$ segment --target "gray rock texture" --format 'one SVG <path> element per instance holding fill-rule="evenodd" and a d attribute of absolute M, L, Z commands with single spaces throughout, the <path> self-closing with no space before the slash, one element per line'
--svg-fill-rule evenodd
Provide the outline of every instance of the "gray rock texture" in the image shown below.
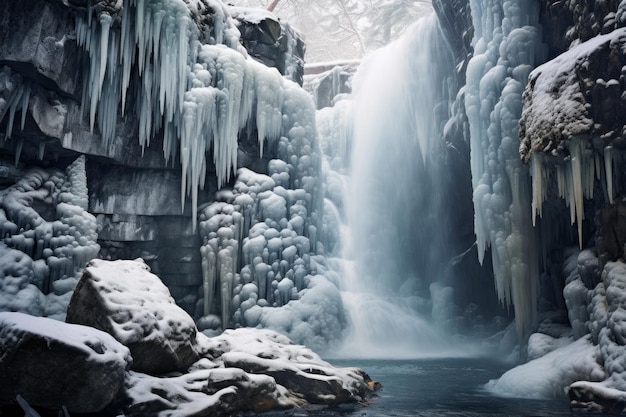
<path fill-rule="evenodd" d="M 126 371 L 131 361 L 129 350 L 106 333 L 88 327 L 65 323 L 46 318 L 35 317 L 19 313 L 0 312 L 0 404 L 15 403 L 17 395 L 21 396 L 31 405 L 57 410 L 64 406 L 72 413 L 91 413 L 101 411 L 114 399 L 123 385 Z"/>
<path fill-rule="evenodd" d="M 568 140 L 576 137 L 589 139 L 601 138 L 604 145 L 610 143 L 617 147 L 623 147 L 626 120 L 624 116 L 626 109 L 626 81 L 623 70 L 626 64 L 626 29 L 622 28 L 580 44 L 535 69 L 531 74 L 524 95 L 524 108 L 520 123 L 520 153 L 523 160 L 528 161 L 533 153 L 557 154 L 563 152 Z"/>
<path fill-rule="evenodd" d="M 177 305 L 171 297 L 168 290 L 158 277 L 150 273 L 149 269 L 143 261 L 122 261 L 108 262 L 94 259 L 87 266 L 75 290 L 68 307 L 67 322 L 91 326 L 105 331 L 129 348 L 133 357 L 132 369 L 154 375 L 186 371 L 199 357 L 196 347 L 196 328 L 193 319 Z"/>

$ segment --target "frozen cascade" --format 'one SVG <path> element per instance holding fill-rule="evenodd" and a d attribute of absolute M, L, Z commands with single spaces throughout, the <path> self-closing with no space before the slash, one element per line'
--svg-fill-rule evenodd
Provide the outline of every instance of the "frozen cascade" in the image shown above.
<path fill-rule="evenodd" d="M 455 355 L 450 342 L 439 329 L 454 315 L 453 288 L 438 283 L 453 255 L 446 243 L 445 221 L 441 219 L 440 209 L 444 193 L 439 158 L 441 153 L 443 124 L 449 116 L 451 101 L 454 97 L 453 59 L 432 13 L 421 20 L 399 40 L 366 58 L 354 78 L 354 100 L 340 100 L 333 108 L 318 111 L 318 128 L 326 158 L 325 171 L 327 200 L 341 212 L 343 204 L 349 228 L 342 237 L 343 248 L 334 254 L 339 258 L 332 261 L 341 276 L 342 297 L 349 316 L 350 329 L 339 355 L 371 357 L 403 357 Z M 345 186 L 342 175 L 349 173 L 349 187 L 345 201 L 337 201 L 338 190 Z M 353 129 L 326 127 L 353 117 Z M 345 157 L 346 150 L 351 148 L 350 157 Z M 352 146 L 348 141 L 352 134 Z"/>
<path fill-rule="evenodd" d="M 69 299 L 86 263 L 97 256 L 100 248 L 97 243 L 96 218 L 87 212 L 87 188 L 84 155 L 68 166 L 65 172 L 57 170 L 31 169 L 14 185 L 0 192 L 0 272 L 1 279 L 0 290 L 0 310 L 17 311 L 63 319 Z"/>
<path fill-rule="evenodd" d="M 470 126 L 472 183 L 474 191 L 475 225 L 480 262 L 490 246 L 498 297 L 504 305 L 514 307 L 517 328 L 520 338 L 529 331 L 536 319 L 539 264 L 535 243 L 536 236 L 532 221 L 531 204 L 535 211 L 539 210 L 537 203 L 532 204 L 533 198 L 528 167 L 521 162 L 519 154 L 518 123 L 522 111 L 521 96 L 531 70 L 545 59 L 546 49 L 541 40 L 541 32 L 538 24 L 539 2 L 522 0 L 470 0 L 475 36 L 473 41 L 474 55 L 468 65 L 465 103 Z M 538 197 L 542 192 L 539 187 L 534 190 Z M 538 173 L 537 166 L 533 165 L 533 170 Z M 539 185 L 539 177 L 533 180 Z"/>
<path fill-rule="evenodd" d="M 241 326 L 272 328 L 286 334 L 296 341 L 320 349 L 329 349 L 340 339 L 345 323 L 342 300 L 335 284 L 337 280 L 326 264 L 326 254 L 334 245 L 332 226 L 327 226 L 321 179 L 322 167 L 315 123 L 315 111 L 311 97 L 298 86 L 259 64 L 247 67 L 253 72 L 257 91 L 257 123 L 262 122 L 269 141 L 265 152 L 275 158 L 268 161 L 267 176 L 244 168 L 238 169 L 233 188 L 219 191 L 214 202 L 201 210 L 199 227 L 203 242 L 201 249 L 203 277 L 202 296 L 196 308 L 200 329 L 215 330 Z"/>
<path fill-rule="evenodd" d="M 77 43 L 86 50 L 90 64 L 85 66 L 83 94 L 84 111 L 88 111 L 91 129 L 97 125 L 106 145 L 116 135 L 117 117 L 131 110 L 138 115 L 140 145 L 146 148 L 154 136 L 162 133 L 164 158 L 168 161 L 179 155 L 183 171 L 181 186 L 184 204 L 186 195 L 191 197 L 195 224 L 198 188 L 203 188 L 206 169 L 204 151 L 212 147 L 219 187 L 227 182 L 236 166 L 237 148 L 237 134 L 253 115 L 262 118 L 266 116 L 266 110 L 253 111 L 257 96 L 255 86 L 256 76 L 261 80 L 268 78 L 259 73 L 260 64 L 252 62 L 239 42 L 239 33 L 224 4 L 218 0 L 189 1 L 179 0 L 127 0 L 117 2 L 93 18 L 96 8 L 88 7 L 87 16 L 77 18 Z M 263 118 L 259 130 L 259 141 L 275 136 L 276 114 L 269 114 L 269 124 Z M 268 94 L 258 94 L 259 106 L 264 106 Z"/>

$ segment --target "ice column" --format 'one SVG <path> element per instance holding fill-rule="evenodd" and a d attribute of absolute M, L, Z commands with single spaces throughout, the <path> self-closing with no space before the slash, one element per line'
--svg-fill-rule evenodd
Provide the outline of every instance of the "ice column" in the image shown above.
<path fill-rule="evenodd" d="M 97 243 L 96 218 L 87 212 L 87 194 L 84 156 L 80 157 L 63 172 L 58 170 L 31 169 L 15 185 L 0 192 L 0 310 L 22 311 L 30 314 L 51 316 L 63 319 L 73 289 L 86 263 L 98 255 L 99 247 Z"/>
<path fill-rule="evenodd" d="M 498 296 L 503 304 L 514 307 L 519 336 L 525 335 L 535 321 L 536 315 L 539 265 L 535 245 L 535 234 L 531 218 L 532 195 L 528 167 L 521 162 L 519 154 L 518 123 L 522 108 L 522 94 L 531 70 L 545 59 L 545 52 L 538 23 L 539 3 L 534 0 L 470 0 L 474 29 L 474 55 L 467 68 L 466 111 L 469 119 L 471 140 L 471 166 L 475 215 L 475 231 L 481 263 L 488 247 L 490 247 Z M 539 184 L 540 178 L 536 176 L 535 181 Z M 534 192 L 542 193 L 538 187 Z"/>

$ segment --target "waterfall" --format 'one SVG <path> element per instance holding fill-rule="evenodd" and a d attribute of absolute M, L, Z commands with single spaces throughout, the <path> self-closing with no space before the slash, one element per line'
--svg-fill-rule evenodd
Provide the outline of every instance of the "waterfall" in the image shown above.
<path fill-rule="evenodd" d="M 453 57 L 440 29 L 435 14 L 431 13 L 417 22 L 402 38 L 366 58 L 355 76 L 353 97 L 349 106 L 343 100 L 330 110 L 320 111 L 318 124 L 324 150 L 332 147 L 324 144 L 328 132 L 337 131 L 337 120 L 353 119 L 352 129 L 342 129 L 353 136 L 348 168 L 341 174 L 347 174 L 349 185 L 345 200 L 333 204 L 343 206 L 347 227 L 344 233 L 340 265 L 342 279 L 340 283 L 344 305 L 349 313 L 351 325 L 341 355 L 372 357 L 410 357 L 449 356 L 454 354 L 442 329 L 452 327 L 459 313 L 454 301 L 454 291 L 445 275 L 456 254 L 449 223 L 445 216 L 451 209 L 445 206 L 455 181 L 444 166 L 445 145 L 442 138 L 445 122 L 450 118 L 450 107 L 456 92 Z M 329 171 L 337 166 L 336 159 L 330 158 Z M 341 112 L 342 117 L 328 115 Z M 344 144 L 335 148 L 347 149 Z"/>

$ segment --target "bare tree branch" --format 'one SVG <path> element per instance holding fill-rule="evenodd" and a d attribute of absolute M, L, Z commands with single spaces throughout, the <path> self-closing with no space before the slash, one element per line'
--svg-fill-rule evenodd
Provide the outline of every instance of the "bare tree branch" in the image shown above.
<path fill-rule="evenodd" d="M 281 0 L 273 0 L 266 8 L 267 11 L 272 12 L 274 11 L 277 5 L 280 1 Z"/>

